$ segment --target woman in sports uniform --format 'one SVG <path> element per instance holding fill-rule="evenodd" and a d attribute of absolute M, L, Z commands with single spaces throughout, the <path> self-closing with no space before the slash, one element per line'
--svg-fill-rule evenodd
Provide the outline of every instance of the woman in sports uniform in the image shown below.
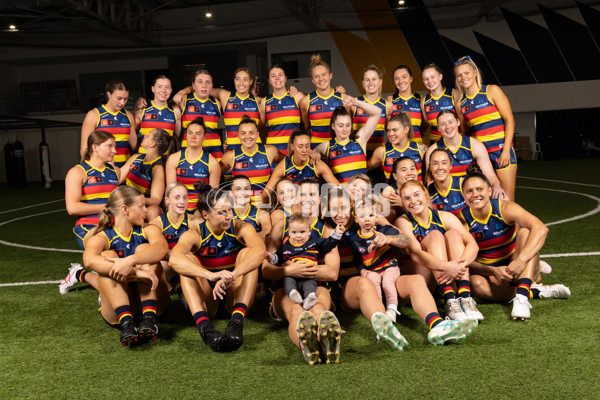
<path fill-rule="evenodd" d="M 296 205 L 298 186 L 291 180 L 287 178 L 283 178 L 278 181 L 275 187 L 275 192 L 277 196 L 278 207 L 270 214 L 271 218 L 271 226 L 273 226 L 284 218 L 289 218 L 292 214 Z"/>
<path fill-rule="evenodd" d="M 290 339 L 295 345 L 300 347 L 306 362 L 311 366 L 319 362 L 320 358 L 327 363 L 338 363 L 339 359 L 341 329 L 338 321 L 334 314 L 330 312 L 331 300 L 330 294 L 326 287 L 320 285 L 316 290 L 317 304 L 307 311 L 302 306 L 289 298 L 280 284 L 275 283 L 272 289 L 274 293 L 270 311 L 273 317 L 279 321 L 284 320 L 288 321 L 288 334 Z M 263 278 L 278 282 L 286 276 L 297 278 L 310 278 L 319 281 L 332 281 L 336 279 L 339 271 L 339 255 L 336 248 L 325 255 L 318 265 L 298 262 L 277 266 L 264 262 L 262 268 Z M 311 238 L 330 237 L 332 230 L 319 217 L 320 196 L 318 183 L 310 180 L 303 180 L 299 186 L 299 208 L 302 214 L 309 216 L 311 220 Z M 269 253 L 274 254 L 281 247 L 282 241 L 289 237 L 287 226 L 288 217 L 272 227 L 269 244 L 267 248 Z"/>
<path fill-rule="evenodd" d="M 234 174 L 233 178 L 230 182 L 230 186 L 233 204 L 233 219 L 249 223 L 256 231 L 263 241 L 271 230 L 271 219 L 268 213 L 251 203 L 251 197 L 253 192 L 252 188 L 251 181 L 246 175 Z"/>
<path fill-rule="evenodd" d="M 327 142 L 331 138 L 329 133 L 331 116 L 336 107 L 343 106 L 343 99 L 345 95 L 336 91 L 331 86 L 332 73 L 328 64 L 321 60 L 320 55 L 313 55 L 310 62 L 309 73 L 312 82 L 315 86 L 316 90 L 303 98 L 300 103 L 300 108 L 302 112 L 302 118 L 307 128 L 310 123 L 311 139 L 311 148 L 313 149 L 323 142 Z"/>
<path fill-rule="evenodd" d="M 136 342 L 154 340 L 158 334 L 157 317 L 167 309 L 170 299 L 160 264 L 160 260 L 168 253 L 168 246 L 160 230 L 154 225 L 144 224 L 146 210 L 144 197 L 138 189 L 128 186 L 120 186 L 111 193 L 102 213 L 96 234 L 89 240 L 83 255 L 85 265 L 97 273 L 100 296 L 100 311 L 103 318 L 112 326 L 120 325 L 120 340 L 123 346 L 131 345 Z M 136 313 L 138 309 L 142 311 L 141 322 L 135 322 Z"/>
<path fill-rule="evenodd" d="M 486 300 L 501 301 L 510 300 L 513 304 L 511 315 L 515 319 L 529 319 L 531 306 L 528 298 L 565 298 L 570 296 L 570 290 L 563 285 L 557 284 L 548 286 L 533 284 L 539 277 L 539 253 L 544 244 L 549 229 L 536 217 L 512 201 L 491 198 L 492 191 L 489 179 L 479 171 L 466 176 L 462 184 L 462 190 L 467 206 L 461 211 L 460 216 L 477 242 L 479 249 L 476 260 L 469 266 L 471 286 L 475 295 Z"/>
<path fill-rule="evenodd" d="M 243 175 L 249 178 L 252 185 L 252 193 L 251 200 L 253 205 L 258 205 L 261 201 L 261 195 L 266 183 L 268 182 L 274 165 L 280 162 L 285 157 L 275 146 L 258 143 L 259 137 L 259 133 L 258 126 L 254 120 L 249 118 L 244 118 L 241 121 L 237 130 L 238 139 L 242 145 L 227 151 L 220 161 L 221 171 L 227 171 L 231 170 L 232 176 Z"/>
<path fill-rule="evenodd" d="M 321 143 L 314 150 L 329 166 L 337 180 L 341 183 L 347 182 L 350 177 L 359 173 L 366 174 L 367 170 L 367 160 L 366 151 L 368 142 L 379 122 L 381 111 L 378 106 L 354 98 L 346 95 L 343 106 L 335 108 L 331 117 L 330 133 L 331 139 L 327 142 Z M 351 115 L 344 106 L 349 106 L 355 107 L 362 112 L 368 112 L 368 118 L 361 128 L 353 134 L 353 127 Z"/>
<path fill-rule="evenodd" d="M 395 160 L 401 157 L 409 157 L 414 160 L 417 170 L 419 180 L 422 181 L 422 170 L 423 156 L 426 150 L 426 146 L 417 142 L 414 138 L 413 128 L 409 114 L 405 112 L 398 112 L 390 118 L 387 126 L 388 142 L 385 146 L 377 148 L 368 163 L 368 169 L 371 170 L 383 165 L 383 169 L 386 179 L 389 180 L 392 174 L 392 168 Z"/>
<path fill-rule="evenodd" d="M 288 91 L 286 86 L 287 78 L 285 72 L 282 67 L 278 65 L 273 65 L 268 72 L 268 79 L 269 83 L 273 89 L 273 93 L 260 101 L 260 113 L 262 124 L 268 123 L 269 131 L 266 143 L 274 146 L 284 155 L 288 156 L 288 144 L 292 132 L 296 129 L 302 128 L 302 114 L 300 110 L 299 105 L 305 94 L 298 92 L 292 96 Z"/>
<path fill-rule="evenodd" d="M 182 120 L 181 149 L 185 150 L 187 146 L 187 128 L 190 123 L 200 117 L 204 120 L 205 128 L 205 138 L 203 148 L 218 161 L 221 159 L 223 152 L 221 137 L 221 131 L 218 127 L 218 121 L 221 115 L 221 102 L 210 94 L 213 89 L 213 79 L 211 74 L 208 70 L 200 69 L 194 72 L 192 79 L 192 86 L 179 92 L 174 96 L 173 101 L 178 104 L 182 111 Z"/>
<path fill-rule="evenodd" d="M 503 189 L 499 180 L 495 173 L 484 145 L 477 140 L 459 133 L 460 120 L 454 110 L 446 110 L 439 113 L 437 120 L 437 125 L 443 137 L 428 149 L 425 155 L 425 162 L 428 163 L 429 156 L 435 148 L 445 148 L 453 155 L 452 166 L 450 174 L 454 176 L 465 176 L 467 167 L 475 163 L 482 169 L 492 184 L 494 198 L 506 198 L 506 194 Z"/>
<path fill-rule="evenodd" d="M 455 104 L 458 102 L 458 94 L 454 92 L 454 89 L 443 87 L 443 74 L 441 68 L 435 64 L 429 64 L 424 68 L 422 73 L 423 81 L 429 92 L 421 99 L 421 108 L 422 112 L 425 117 L 425 121 L 430 128 L 429 141 L 430 145 L 436 142 L 441 138 L 441 134 L 437 126 L 437 117 L 440 112 L 446 110 L 456 110 Z"/>
<path fill-rule="evenodd" d="M 339 304 L 341 309 L 349 311 L 360 311 L 372 324 L 378 338 L 384 339 L 391 346 L 400 350 L 408 343 L 394 326 L 375 290 L 373 283 L 365 277 L 361 277 L 356 266 L 356 261 L 352 260 L 351 241 L 358 231 L 352 213 L 351 201 L 348 195 L 342 191 L 335 189 L 329 193 L 328 208 L 333 223 L 346 225 L 347 230 L 338 246 L 341 260 L 339 277 L 332 290 L 334 298 L 339 297 Z M 463 321 L 444 321 L 439 314 L 434 300 L 429 291 L 422 275 L 401 275 L 396 281 L 395 285 L 398 292 L 401 305 L 410 302 L 414 310 L 426 323 L 430 329 L 428 339 L 431 344 L 437 345 L 449 340 L 461 339 L 469 335 L 477 324 L 477 320 Z M 409 236 L 399 232 L 396 236 L 388 236 L 376 232 L 371 244 L 376 248 L 389 245 L 405 249 L 411 253 L 423 253 L 420 247 L 409 240 Z"/>
<path fill-rule="evenodd" d="M 175 182 L 180 182 L 184 184 L 188 190 L 189 201 L 188 210 L 193 212 L 196 208 L 198 193 L 194 187 L 194 183 L 199 181 L 207 183 L 212 187 L 216 187 L 219 183 L 220 179 L 221 169 L 218 161 L 202 146 L 206 136 L 206 128 L 202 118 L 197 118 L 191 122 L 187 127 L 187 148 L 180 151 L 169 156 L 165 167 L 166 179 L 167 184 Z"/>
<path fill-rule="evenodd" d="M 477 310 L 475 302 L 472 298 L 467 267 L 474 261 L 478 251 L 477 244 L 458 218 L 450 213 L 443 211 L 439 211 L 428 206 L 429 195 L 423 185 L 417 181 L 408 181 L 399 189 L 406 213 L 396 221 L 396 226 L 403 232 L 409 236 L 414 245 L 418 245 L 434 258 L 430 258 L 428 263 L 411 261 L 405 264 L 403 271 L 408 274 L 418 274 L 423 275 L 430 289 L 439 288 L 445 301 L 446 314 L 453 320 L 461 320 L 467 318 L 475 318 L 483 321 L 483 315 Z M 454 288 L 453 283 L 457 287 L 459 298 Z"/>
<path fill-rule="evenodd" d="M 379 119 L 372 135 L 369 139 L 366 147 L 367 159 L 370 159 L 377 148 L 384 146 L 385 140 L 386 119 L 391 115 L 392 109 L 392 104 L 381 97 L 381 92 L 383 80 L 380 70 L 374 65 L 370 65 L 364 69 L 362 75 L 363 77 L 362 82 L 365 93 L 356 100 L 361 101 L 379 107 Z M 367 110 L 359 106 L 353 106 L 353 116 L 352 120 L 353 130 L 357 132 L 366 124 L 370 115 Z"/>
<path fill-rule="evenodd" d="M 421 108 L 421 95 L 412 89 L 413 75 L 411 69 L 406 65 L 399 65 L 393 70 L 394 85 L 396 90 L 393 96 L 388 96 L 387 101 L 392 103 L 392 116 L 403 111 L 409 114 L 413 131 L 414 140 L 418 143 L 422 143 L 421 132 L 421 127 L 423 124 L 423 116 Z"/>
<path fill-rule="evenodd" d="M 497 85 L 483 85 L 480 71 L 470 56 L 459 58 L 455 63 L 456 86 L 459 90 L 460 97 L 460 111 L 473 136 L 482 142 L 487 150 L 490 160 L 502 187 L 510 200 L 514 200 L 517 168 L 516 155 L 513 144 L 515 123 L 510 104 L 504 92 Z"/>
<path fill-rule="evenodd" d="M 154 94 L 154 99 L 150 101 L 149 107 L 145 99 L 141 98 L 137 100 L 134 110 L 135 123 L 139 130 L 142 139 L 153 129 L 163 129 L 171 136 L 180 137 L 181 131 L 181 109 L 177 106 L 171 106 L 167 103 L 172 93 L 171 79 L 164 75 L 158 75 L 154 80 L 151 89 Z M 144 150 L 141 146 L 139 152 L 143 154 Z"/>
<path fill-rule="evenodd" d="M 283 178 L 287 178 L 297 184 L 301 181 L 308 178 L 318 182 L 320 176 L 328 183 L 339 186 L 339 182 L 333 174 L 330 168 L 323 162 L 319 160 L 313 162 L 310 157 L 311 153 L 311 140 L 309 131 L 297 130 L 290 135 L 289 151 L 290 155 L 286 156 L 274 169 L 262 193 L 262 201 L 266 204 L 270 203 L 269 199 L 274 190 L 276 183 Z"/>
<path fill-rule="evenodd" d="M 180 276 L 182 289 L 202 339 L 213 351 L 224 352 L 237 350 L 243 343 L 243 323 L 247 309 L 252 306 L 258 278 L 258 267 L 266 255 L 264 243 L 251 225 L 237 220 L 233 220 L 230 199 L 224 191 L 218 189 L 202 192 L 198 207 L 204 221 L 195 229 L 186 231 L 171 252 L 169 264 Z M 216 313 L 219 304 L 218 299 L 224 299 L 227 308 L 232 314 L 224 335 L 211 325 L 210 320 Z"/>
<path fill-rule="evenodd" d="M 135 120 L 131 112 L 124 109 L 129 97 L 129 91 L 123 81 L 116 79 L 109 82 L 106 86 L 106 104 L 100 106 L 91 110 L 87 113 L 82 125 L 81 133 L 80 152 L 83 157 L 86 149 L 88 135 L 95 130 L 103 130 L 113 135 L 116 143 L 116 153 L 114 157 L 114 164 L 118 167 L 124 165 L 130 155 L 130 151 L 136 149 L 137 142 L 137 138 L 135 130 Z"/>
<path fill-rule="evenodd" d="M 449 212 L 457 216 L 466 205 L 461 189 L 461 185 L 463 177 L 459 176 L 451 175 L 450 171 L 453 164 L 453 160 L 450 152 L 444 148 L 435 148 L 429 155 L 429 166 L 428 170 L 431 177 L 431 182 L 428 186 L 428 190 L 432 204 L 435 209 Z"/>
<path fill-rule="evenodd" d="M 99 214 L 106 204 L 110 193 L 118 186 L 120 170 L 112 164 L 116 149 L 115 140 L 112 134 L 98 129 L 87 136 L 87 146 L 81 163 L 70 169 L 65 180 L 65 201 L 68 214 L 79 217 L 73 230 L 80 248 L 84 251 L 87 242 L 95 233 L 100 216 Z M 89 273 L 79 263 L 74 263 L 69 270 L 67 277 L 60 282 L 59 287 L 60 294 L 66 294 L 69 288 L 78 282 L 86 282 L 98 290 L 97 274 Z"/>
<path fill-rule="evenodd" d="M 120 182 L 138 188 L 145 197 L 147 210 L 148 220 L 152 220 L 162 213 L 160 205 L 163 199 L 165 185 L 164 156 L 168 156 L 177 150 L 177 143 L 176 138 L 170 136 L 168 132 L 160 128 L 153 129 L 143 137 L 140 148 L 140 154 L 133 155 L 121 169 L 121 177 Z"/>

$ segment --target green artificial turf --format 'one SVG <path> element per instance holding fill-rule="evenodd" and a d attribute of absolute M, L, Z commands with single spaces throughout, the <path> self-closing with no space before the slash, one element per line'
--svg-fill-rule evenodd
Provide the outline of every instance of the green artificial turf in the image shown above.
<path fill-rule="evenodd" d="M 0 288 L 0 398 L 171 399 L 313 399 L 330 398 L 503 399 L 526 398 L 541 399 L 598 398 L 600 390 L 600 327 L 597 316 L 599 302 L 600 256 L 548 258 L 554 272 L 545 278 L 546 283 L 564 283 L 572 289 L 572 296 L 567 300 L 532 300 L 532 318 L 529 322 L 511 321 L 509 304 L 479 304 L 485 320 L 465 342 L 435 347 L 427 343 L 425 325 L 409 307 L 402 307 L 397 327 L 410 343 L 401 353 L 376 340 L 371 324 L 362 315 L 337 312 L 344 330 L 340 364 L 309 367 L 287 337 L 287 325 L 270 320 L 266 313 L 269 302 L 260 299 L 245 323 L 245 344 L 238 352 L 218 355 L 204 345 L 191 319 L 175 295 L 170 311 L 160 325 L 159 339 L 152 344 L 131 348 L 120 347 L 118 331 L 105 324 L 97 312 L 97 292 L 81 284 L 66 295 L 60 295 L 56 284 Z M 519 175 L 591 184 L 599 187 L 572 185 L 518 178 L 517 201 L 545 222 L 557 221 L 593 210 L 599 204 L 596 200 L 576 194 L 536 190 L 529 187 L 547 188 L 587 194 L 600 198 L 600 179 L 577 171 L 598 170 L 598 159 L 525 163 L 520 166 Z M 24 249 L 0 245 L 0 283 L 54 280 L 63 279 L 70 262 L 80 261 L 80 254 Z M 75 219 L 63 211 L 16 221 L 0 226 L 0 240 L 35 246 L 78 249 L 71 231 Z M 542 254 L 600 251 L 600 213 L 584 219 L 552 226 Z M 65 188 L 56 181 L 49 191 L 32 182 L 23 191 L 0 185 L 0 212 L 63 198 Z M 58 202 L 28 209 L 0 214 L 0 223 L 33 214 L 64 209 L 64 203 Z M 224 330 L 227 320 L 218 319 L 213 322 L 218 329 Z"/>

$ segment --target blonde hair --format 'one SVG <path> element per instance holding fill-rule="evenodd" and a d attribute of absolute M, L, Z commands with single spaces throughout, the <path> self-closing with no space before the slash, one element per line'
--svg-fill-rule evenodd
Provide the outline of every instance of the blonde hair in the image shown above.
<path fill-rule="evenodd" d="M 304 224 L 310 228 L 311 224 L 311 218 L 308 216 L 306 216 L 301 213 L 294 213 L 290 216 L 289 221 L 289 225 L 290 225 L 295 222 L 301 223 Z"/>
<path fill-rule="evenodd" d="M 168 185 L 167 186 L 165 190 L 165 198 L 169 197 L 171 191 L 176 187 L 181 187 L 187 190 L 186 186 L 183 183 L 179 182 L 173 182 Z"/>
<path fill-rule="evenodd" d="M 367 175 L 362 173 L 359 173 L 352 176 L 352 177 L 348 179 L 347 184 L 350 184 L 357 180 L 362 180 L 366 183 L 370 185 L 371 185 L 371 183 L 370 179 Z"/>
<path fill-rule="evenodd" d="M 114 140 L 115 138 L 111 133 L 101 130 L 96 130 L 91 132 L 87 139 L 87 146 L 82 158 L 81 163 L 90 159 L 93 152 L 93 145 L 100 145 L 106 141 L 112 139 Z"/>
<path fill-rule="evenodd" d="M 114 219 L 120 208 L 123 205 L 128 207 L 134 204 L 136 198 L 142 195 L 141 191 L 134 187 L 125 185 L 118 187 L 112 191 L 108 198 L 108 202 L 100 212 L 100 217 L 96 232 L 100 232 L 113 225 Z"/>
<path fill-rule="evenodd" d="M 466 65 L 470 66 L 474 70 L 476 74 L 476 81 L 479 88 L 481 88 L 483 84 L 482 83 L 482 77 L 481 70 L 477 66 L 470 56 L 467 55 L 460 58 L 454 63 L 454 71 L 456 77 L 456 70 L 459 66 Z M 455 86 L 461 97 L 465 93 L 457 78 L 455 78 Z"/>
<path fill-rule="evenodd" d="M 315 68 L 320 66 L 325 67 L 331 74 L 331 69 L 329 65 L 325 62 L 321 58 L 320 54 L 316 54 L 311 56 L 310 60 L 309 69 L 309 77 L 312 77 L 313 72 Z"/>
<path fill-rule="evenodd" d="M 421 190 L 428 195 L 428 191 L 427 190 L 421 182 L 417 180 L 408 180 L 399 188 L 398 192 L 399 194 L 406 188 L 410 186 L 415 186 L 421 188 Z"/>

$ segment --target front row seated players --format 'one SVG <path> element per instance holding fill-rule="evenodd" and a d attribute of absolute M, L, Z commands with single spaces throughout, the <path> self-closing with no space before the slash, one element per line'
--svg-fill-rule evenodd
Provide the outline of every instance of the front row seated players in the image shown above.
<path fill-rule="evenodd" d="M 258 267 L 264 259 L 266 254 L 265 244 L 251 225 L 233 218 L 230 200 L 225 191 L 207 189 L 198 197 L 198 208 L 204 221 L 195 229 L 191 229 L 184 233 L 171 252 L 169 264 L 180 276 L 182 290 L 203 341 L 213 350 L 219 352 L 227 352 L 236 350 L 243 345 L 243 323 L 247 309 L 252 306 L 258 279 Z M 224 299 L 231 316 L 225 335 L 211 326 L 210 319 L 218 311 L 219 301 Z"/>

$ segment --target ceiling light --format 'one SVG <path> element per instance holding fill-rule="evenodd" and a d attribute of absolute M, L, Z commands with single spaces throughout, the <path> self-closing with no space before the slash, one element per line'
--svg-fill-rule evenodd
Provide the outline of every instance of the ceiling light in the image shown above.
<path fill-rule="evenodd" d="M 399 0 L 398 3 L 400 5 L 404 5 L 405 4 L 405 0 Z"/>
<path fill-rule="evenodd" d="M 15 26 L 17 25 L 12 24 L 10 25 L 9 26 L 9 31 L 14 32 L 18 31 L 17 27 Z"/>
<path fill-rule="evenodd" d="M 209 11 L 208 10 L 205 14 L 206 19 L 207 18 L 211 18 L 212 17 L 212 13 Z"/>

